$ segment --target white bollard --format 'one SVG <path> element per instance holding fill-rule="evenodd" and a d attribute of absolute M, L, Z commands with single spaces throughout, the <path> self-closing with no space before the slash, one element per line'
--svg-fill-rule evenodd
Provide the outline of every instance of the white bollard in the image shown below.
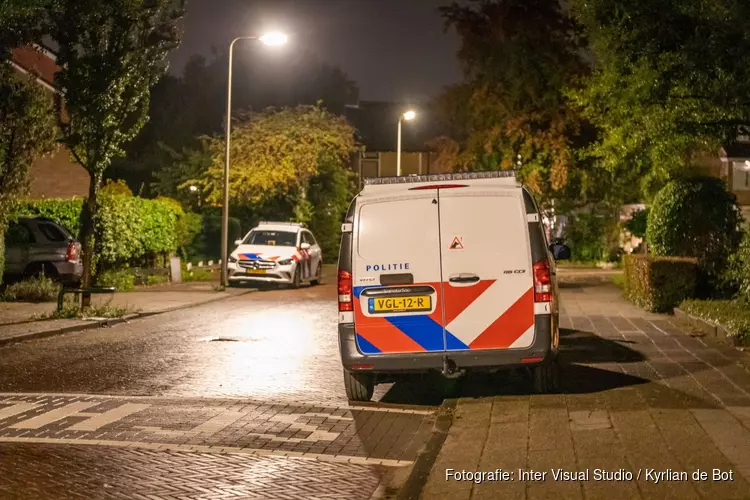
<path fill-rule="evenodd" d="M 187 271 L 191 271 L 193 267 L 193 264 L 191 263 L 187 263 L 186 266 Z"/>
<path fill-rule="evenodd" d="M 208 262 L 208 266 L 213 266 L 214 261 L 213 260 L 209 260 Z"/>
<path fill-rule="evenodd" d="M 199 267 L 203 267 L 203 261 L 200 261 L 197 266 Z"/>

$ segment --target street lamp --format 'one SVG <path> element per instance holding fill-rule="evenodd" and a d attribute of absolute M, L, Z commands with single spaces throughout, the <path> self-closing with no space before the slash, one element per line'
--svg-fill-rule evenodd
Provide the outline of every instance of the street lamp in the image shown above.
<path fill-rule="evenodd" d="M 287 35 L 277 32 L 272 32 L 259 36 L 248 36 L 238 37 L 232 40 L 229 46 L 227 100 L 225 138 L 225 158 L 222 226 L 221 288 L 225 289 L 228 283 L 228 230 L 229 208 L 229 177 L 230 155 L 231 119 L 232 74 L 233 50 L 235 43 L 241 40 L 256 40 L 268 46 L 277 46 L 286 44 L 288 40 Z"/>
<path fill-rule="evenodd" d="M 416 118 L 416 111 L 410 110 L 405 112 L 399 117 L 398 126 L 397 154 L 397 176 L 401 176 L 401 167 L 402 133 L 402 120 L 410 121 Z"/>

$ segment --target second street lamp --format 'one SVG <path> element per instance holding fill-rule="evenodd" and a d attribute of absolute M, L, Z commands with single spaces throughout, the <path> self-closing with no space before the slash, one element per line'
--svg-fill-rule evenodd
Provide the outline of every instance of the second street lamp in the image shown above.
<path fill-rule="evenodd" d="M 402 120 L 411 121 L 416 117 L 416 111 L 410 110 L 404 113 L 399 117 L 398 126 L 397 151 L 397 176 L 401 176 L 401 168 L 402 132 Z"/>
<path fill-rule="evenodd" d="M 256 40 L 268 46 L 277 46 L 286 44 L 288 40 L 287 35 L 277 32 L 272 32 L 259 36 L 247 36 L 234 38 L 229 46 L 227 100 L 225 135 L 225 156 L 223 206 L 222 216 L 221 247 L 221 288 L 226 289 L 228 282 L 228 230 L 229 208 L 229 178 L 230 156 L 231 120 L 232 76 L 233 50 L 235 43 L 241 40 Z"/>

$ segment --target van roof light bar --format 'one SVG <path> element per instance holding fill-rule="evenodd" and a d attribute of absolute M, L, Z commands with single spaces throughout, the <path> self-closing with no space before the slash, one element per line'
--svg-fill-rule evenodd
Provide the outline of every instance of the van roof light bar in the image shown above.
<path fill-rule="evenodd" d="M 515 172 L 510 170 L 503 171 L 479 172 L 441 174 L 419 175 L 414 175 L 395 177 L 365 178 L 363 183 L 367 185 L 407 184 L 412 183 L 467 180 L 480 179 L 511 178 L 515 179 Z"/>

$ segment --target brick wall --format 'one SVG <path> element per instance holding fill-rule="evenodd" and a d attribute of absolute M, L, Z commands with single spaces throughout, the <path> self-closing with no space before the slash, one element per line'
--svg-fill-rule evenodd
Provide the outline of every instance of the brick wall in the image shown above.
<path fill-rule="evenodd" d="M 54 154 L 36 160 L 32 165 L 29 171 L 30 187 L 29 195 L 33 198 L 47 198 L 60 197 L 87 196 L 90 182 L 88 172 L 81 166 L 73 162 L 68 150 L 60 145 Z"/>

